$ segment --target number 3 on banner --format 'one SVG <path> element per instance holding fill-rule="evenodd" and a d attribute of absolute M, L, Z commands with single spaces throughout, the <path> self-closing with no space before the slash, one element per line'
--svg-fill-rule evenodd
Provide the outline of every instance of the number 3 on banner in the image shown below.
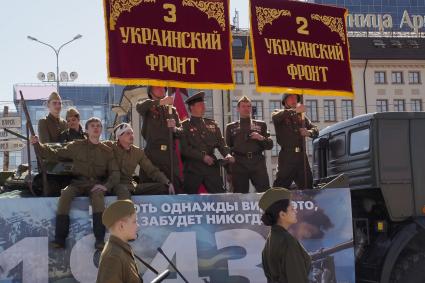
<path fill-rule="evenodd" d="M 308 23 L 306 18 L 302 17 L 296 17 L 296 22 L 299 26 L 300 25 L 297 30 L 297 33 L 304 35 L 309 35 L 309 31 L 307 29 Z"/>
<path fill-rule="evenodd" d="M 176 6 L 173 4 L 168 3 L 164 3 L 163 6 L 164 9 L 167 10 L 168 14 L 167 16 L 164 16 L 164 20 L 165 22 L 174 23 L 176 22 Z"/>

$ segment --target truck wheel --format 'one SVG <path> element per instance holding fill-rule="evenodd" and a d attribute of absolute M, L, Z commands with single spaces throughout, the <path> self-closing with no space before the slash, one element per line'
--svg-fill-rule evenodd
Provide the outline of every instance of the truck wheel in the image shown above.
<path fill-rule="evenodd" d="M 421 252 L 417 253 L 409 253 L 401 257 L 397 262 L 392 272 L 390 282 L 393 283 L 421 283 L 425 282 L 425 252 Z"/>

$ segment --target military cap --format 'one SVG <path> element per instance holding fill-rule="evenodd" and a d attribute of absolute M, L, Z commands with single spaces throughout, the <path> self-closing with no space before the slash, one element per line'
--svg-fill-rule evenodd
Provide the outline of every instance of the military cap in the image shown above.
<path fill-rule="evenodd" d="M 148 86 L 147 89 L 147 93 L 150 99 L 151 97 L 152 99 L 152 95 L 153 87 L 156 87 L 154 86 Z M 167 91 L 167 87 L 164 87 L 165 91 L 166 93 Z"/>
<path fill-rule="evenodd" d="M 60 95 L 56 92 L 52 92 L 49 96 L 48 98 L 48 102 L 52 101 L 53 100 L 61 100 L 61 99 Z"/>
<path fill-rule="evenodd" d="M 246 96 L 243 96 L 238 100 L 237 105 L 239 106 L 241 102 L 247 102 L 251 103 L 251 99 Z"/>
<path fill-rule="evenodd" d="M 108 228 L 109 228 L 115 223 L 119 220 L 123 219 L 125 217 L 130 216 L 136 212 L 136 210 L 134 206 L 134 203 L 130 200 L 117 200 L 107 207 L 104 211 L 102 217 L 102 221 L 104 225 Z"/>
<path fill-rule="evenodd" d="M 259 207 L 264 211 L 265 211 L 274 203 L 280 200 L 290 199 L 291 197 L 291 193 L 288 189 L 275 187 L 276 188 L 271 188 L 266 191 L 262 196 L 259 201 Z"/>
<path fill-rule="evenodd" d="M 282 105 L 285 105 L 285 102 L 288 97 L 292 95 L 296 95 L 297 99 L 297 102 L 300 103 L 301 101 L 301 95 L 293 94 L 285 93 L 282 98 Z"/>
<path fill-rule="evenodd" d="M 76 108 L 69 108 L 66 113 L 66 119 L 68 119 L 70 117 L 75 117 L 79 118 L 80 116 L 80 114 Z"/>
<path fill-rule="evenodd" d="M 191 105 L 197 102 L 205 101 L 204 100 L 205 92 L 201 91 L 191 96 L 185 100 L 185 102 L 186 104 Z"/>

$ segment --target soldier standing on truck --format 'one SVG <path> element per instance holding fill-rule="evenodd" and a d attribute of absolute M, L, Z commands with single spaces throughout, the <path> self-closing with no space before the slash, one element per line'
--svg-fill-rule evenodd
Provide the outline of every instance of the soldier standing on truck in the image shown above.
<path fill-rule="evenodd" d="M 105 141 L 104 143 L 113 149 L 114 156 L 120 171 L 120 183 L 113 188 L 113 192 L 117 195 L 118 199 L 130 199 L 132 193 L 137 195 L 141 194 L 150 195 L 167 194 L 170 192 L 175 192 L 173 186 L 165 174 L 155 167 L 146 155 L 144 150 L 134 145 L 134 132 L 129 123 L 122 123 L 117 125 L 114 130 L 116 141 Z M 137 165 L 156 183 L 143 183 L 137 184 L 133 179 L 133 175 L 137 166 Z"/>
<path fill-rule="evenodd" d="M 147 90 L 149 98 L 143 100 L 137 104 L 136 109 L 143 119 L 142 131 L 142 135 L 147 144 L 144 149 L 147 156 L 156 167 L 166 174 L 168 179 L 173 180 L 174 187 L 178 192 L 182 192 L 182 182 L 179 175 L 179 169 L 178 158 L 173 147 L 170 149 L 170 141 L 169 132 L 171 127 L 173 134 L 173 144 L 175 139 L 179 138 L 182 132 L 179 117 L 176 109 L 172 107 L 172 113 L 170 116 L 168 107 L 172 106 L 174 101 L 173 96 L 165 96 L 167 88 L 156 86 L 149 86 Z M 148 176 L 141 174 L 144 182 L 153 182 Z M 173 150 L 173 166 L 171 166 L 170 154 L 169 150 Z M 173 179 L 171 176 L 171 167 L 173 167 Z"/>
<path fill-rule="evenodd" d="M 72 169 L 74 177 L 69 185 L 61 191 L 58 206 L 56 218 L 55 239 L 52 243 L 53 247 L 58 248 L 65 248 L 65 244 L 69 231 L 70 221 L 69 214 L 73 198 L 82 195 L 87 195 L 90 197 L 93 210 L 93 231 L 96 239 L 95 246 L 96 250 L 103 250 L 104 244 L 105 228 L 102 223 L 102 214 L 104 210 L 104 195 L 114 187 L 119 182 L 120 176 L 119 170 L 114 157 L 113 150 L 109 147 L 100 141 L 102 130 L 101 120 L 93 117 L 86 122 L 85 128 L 88 134 L 88 139 L 84 140 L 78 140 L 71 142 L 60 148 L 54 149 L 45 144 L 40 144 L 41 154 L 48 159 L 56 159 L 57 157 L 73 159 Z M 31 143 L 35 144 L 39 142 L 38 136 L 31 137 Z"/>
<path fill-rule="evenodd" d="M 200 185 L 203 184 L 209 193 L 224 193 L 223 182 L 220 172 L 220 166 L 217 159 L 214 154 L 214 149 L 218 149 L 226 161 L 233 163 L 235 158 L 230 155 L 230 151 L 226 144 L 219 127 L 214 120 L 203 117 L 205 113 L 204 92 L 200 92 L 185 100 L 188 105 L 191 117 L 182 123 L 184 135 L 181 140 L 182 154 L 184 161 L 184 187 L 187 194 L 196 194 Z"/>
<path fill-rule="evenodd" d="M 252 106 L 251 101 L 248 97 L 244 96 L 238 101 L 237 108 L 240 115 L 240 120 L 228 124 L 226 128 L 226 144 L 230 147 L 232 154 L 235 158 L 235 163 L 230 166 L 231 181 L 233 188 L 233 192 L 238 193 L 249 193 L 249 181 L 251 180 L 257 192 L 263 192 L 270 187 L 269 178 L 265 161 L 264 150 L 269 150 L 273 148 L 273 142 L 267 130 L 267 124 L 263 121 L 252 119 Z"/>
<path fill-rule="evenodd" d="M 293 181 L 297 185 L 298 189 L 311 189 L 313 185 L 313 179 L 311 169 L 307 158 L 305 146 L 305 138 L 308 137 L 315 139 L 319 133 L 317 126 L 313 125 L 307 117 L 302 117 L 306 107 L 300 103 L 300 96 L 293 94 L 284 94 L 282 101 L 283 109 L 272 112 L 272 118 L 275 129 L 277 141 L 281 148 L 278 159 L 278 170 L 276 178 L 273 185 L 275 187 L 282 187 L 289 188 Z"/>
<path fill-rule="evenodd" d="M 46 117 L 39 120 L 38 125 L 38 132 L 39 138 L 41 143 L 56 143 L 60 142 L 59 139 L 60 133 L 67 129 L 67 122 L 60 117 L 60 113 L 62 108 L 62 100 L 58 93 L 52 92 L 49 97 L 47 101 L 47 105 L 49 113 Z"/>

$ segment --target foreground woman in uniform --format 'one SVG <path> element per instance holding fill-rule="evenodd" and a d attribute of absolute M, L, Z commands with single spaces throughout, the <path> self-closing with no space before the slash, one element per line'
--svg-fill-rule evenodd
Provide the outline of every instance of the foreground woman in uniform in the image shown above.
<path fill-rule="evenodd" d="M 289 227 L 297 222 L 297 213 L 295 209 L 291 204 L 291 194 L 289 190 L 281 188 L 271 188 L 264 193 L 259 202 L 259 206 L 264 212 L 261 219 L 265 226 L 271 226 L 271 230 L 266 241 L 262 254 L 262 261 L 264 272 L 267 278 L 267 283 L 309 283 L 308 278 L 311 262 L 310 257 L 303 247 L 288 231 Z"/>

